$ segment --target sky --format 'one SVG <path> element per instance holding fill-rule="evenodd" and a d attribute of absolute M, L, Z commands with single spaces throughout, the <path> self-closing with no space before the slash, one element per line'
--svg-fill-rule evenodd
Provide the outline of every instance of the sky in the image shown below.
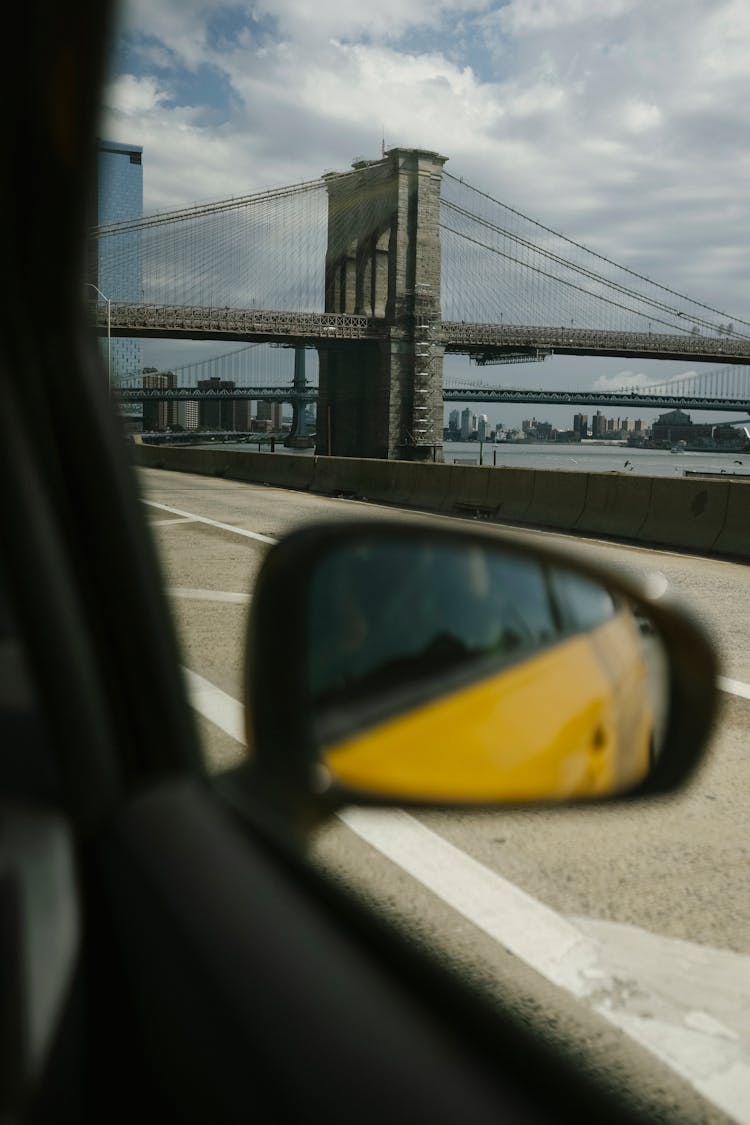
<path fill-rule="evenodd" d="M 227 4 L 220 0 L 128 0 L 121 4 L 100 128 L 102 137 L 143 146 L 144 210 L 149 213 L 313 179 L 328 170 L 347 170 L 354 159 L 380 157 L 382 142 L 442 152 L 450 173 L 620 263 L 728 313 L 727 319 L 750 319 L 750 4 L 745 0 L 506 0 L 280 0 Z M 542 363 L 490 369 L 503 383 L 522 379 L 529 385 L 599 388 L 661 381 L 712 366 L 631 360 L 557 357 Z M 530 409 L 476 405 L 472 409 L 513 426 Z M 167 344 L 152 345 L 155 366 L 178 366 L 185 359 Z M 445 369 L 464 379 L 477 371 L 465 359 L 448 357 Z M 554 425 L 570 424 L 568 409 L 550 408 L 545 415 Z"/>

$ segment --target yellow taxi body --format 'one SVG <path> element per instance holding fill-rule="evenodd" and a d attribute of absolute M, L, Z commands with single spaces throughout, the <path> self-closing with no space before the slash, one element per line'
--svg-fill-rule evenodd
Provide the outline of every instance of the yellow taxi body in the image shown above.
<path fill-rule="evenodd" d="M 427 800 L 505 801 L 556 800 L 610 794 L 632 788 L 647 775 L 654 719 L 647 686 L 647 670 L 633 614 L 624 606 L 610 619 L 592 630 L 572 636 L 520 662 L 386 720 L 327 748 L 323 760 L 336 781 L 353 789 Z"/>

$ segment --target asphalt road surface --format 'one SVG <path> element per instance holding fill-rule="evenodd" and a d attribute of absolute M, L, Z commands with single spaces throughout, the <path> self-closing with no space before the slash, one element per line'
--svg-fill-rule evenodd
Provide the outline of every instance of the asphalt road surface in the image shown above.
<path fill-rule="evenodd" d="M 750 847 L 746 813 L 750 783 L 750 638 L 747 613 L 750 573 L 746 565 L 530 530 L 529 539 L 541 536 L 630 574 L 658 573 L 707 625 L 723 661 L 720 716 L 701 770 L 690 788 L 676 797 L 649 802 L 547 811 L 406 813 L 400 810 L 347 810 L 319 829 L 309 843 L 315 860 L 464 976 L 572 1050 L 580 1063 L 637 1092 L 645 1117 L 651 1121 L 750 1122 Z M 417 513 L 174 472 L 139 469 L 142 497 L 158 548 L 207 758 L 213 771 L 226 768 L 241 758 L 244 634 L 256 573 L 270 545 L 289 531 L 311 521 L 390 516 L 419 521 Z"/>

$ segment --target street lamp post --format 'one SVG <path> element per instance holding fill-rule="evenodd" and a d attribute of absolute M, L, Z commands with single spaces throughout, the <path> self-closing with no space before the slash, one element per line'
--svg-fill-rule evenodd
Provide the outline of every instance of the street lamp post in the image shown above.
<path fill-rule="evenodd" d="M 111 396 L 111 298 L 106 297 L 96 285 L 90 282 L 84 282 L 86 286 L 92 288 L 106 304 L 107 308 L 107 367 L 108 389 L 108 395 Z"/>

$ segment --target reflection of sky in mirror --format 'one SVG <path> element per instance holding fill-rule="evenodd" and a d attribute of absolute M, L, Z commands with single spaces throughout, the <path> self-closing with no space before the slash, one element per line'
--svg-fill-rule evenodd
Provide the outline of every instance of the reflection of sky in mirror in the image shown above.
<path fill-rule="evenodd" d="M 467 658 L 491 654 L 503 662 L 551 643 L 560 632 L 542 568 L 529 559 L 472 548 L 425 544 L 403 544 L 371 541 L 354 549 L 333 551 L 320 562 L 312 580 L 308 618 L 311 652 L 309 664 L 312 696 L 343 690 L 391 666 L 395 681 L 464 663 Z"/>

